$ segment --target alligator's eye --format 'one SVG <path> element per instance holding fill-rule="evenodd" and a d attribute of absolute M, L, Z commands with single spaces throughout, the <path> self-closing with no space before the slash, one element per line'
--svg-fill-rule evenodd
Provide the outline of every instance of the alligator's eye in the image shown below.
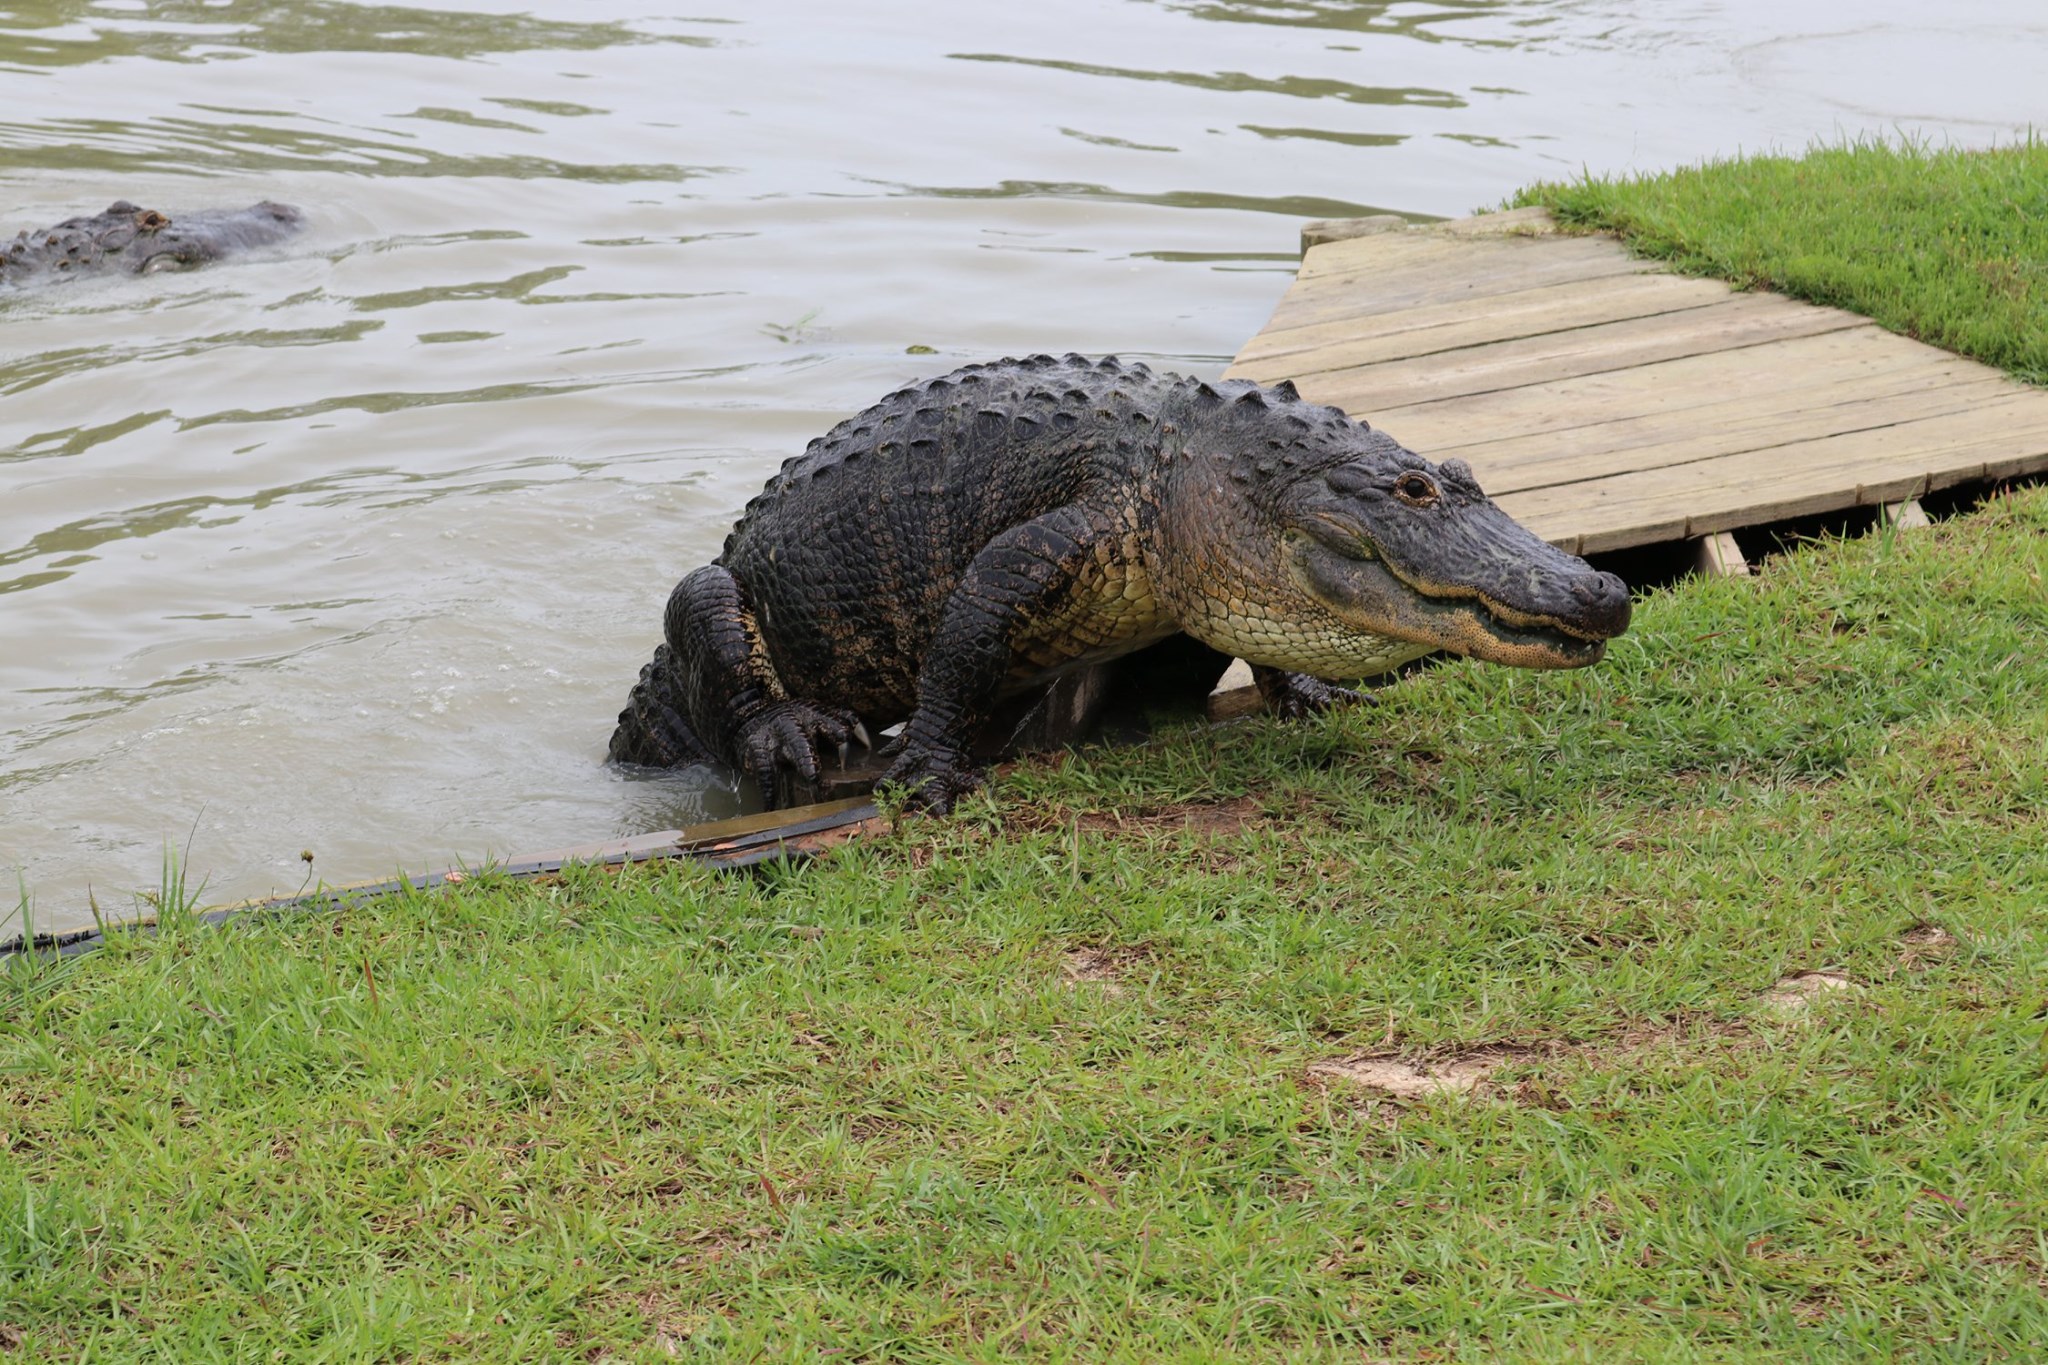
<path fill-rule="evenodd" d="M 1397 497 L 1412 506 L 1421 507 L 1429 506 L 1439 498 L 1439 492 L 1435 483 L 1425 475 L 1419 472 L 1410 471 L 1400 476 L 1394 483 L 1394 491 Z"/>

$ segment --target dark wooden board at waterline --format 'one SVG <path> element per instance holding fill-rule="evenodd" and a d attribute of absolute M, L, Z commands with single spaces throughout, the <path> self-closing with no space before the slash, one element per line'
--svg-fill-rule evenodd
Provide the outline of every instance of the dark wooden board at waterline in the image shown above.
<path fill-rule="evenodd" d="M 1892 333 L 1859 315 L 1669 273 L 1607 237 L 1561 235 L 1543 209 L 1525 209 L 1415 229 L 1394 225 L 1348 238 L 1312 224 L 1297 280 L 1227 373 L 1268 383 L 1291 378 L 1306 397 L 1341 407 L 1432 458 L 1463 457 L 1503 509 L 1567 550 L 1588 553 L 1683 539 L 1843 508 L 1900 502 L 1946 486 L 2048 470 L 2048 394 L 1985 366 Z"/>
<path fill-rule="evenodd" d="M 268 914 L 338 910 L 386 894 L 451 887 L 486 874 L 519 878 L 554 874 L 572 866 L 612 867 L 663 859 L 686 858 L 717 870 L 738 870 L 770 862 L 807 860 L 851 840 L 885 833 L 889 823 L 875 804 L 861 796 L 523 856 L 473 869 L 454 869 L 340 886 L 325 886 L 297 895 L 246 901 L 195 912 L 193 921 L 214 926 Z M 154 932 L 159 926 L 154 918 L 112 922 L 102 928 L 21 936 L 0 943 L 0 956 L 29 952 L 71 955 L 100 947 L 106 931 Z"/>

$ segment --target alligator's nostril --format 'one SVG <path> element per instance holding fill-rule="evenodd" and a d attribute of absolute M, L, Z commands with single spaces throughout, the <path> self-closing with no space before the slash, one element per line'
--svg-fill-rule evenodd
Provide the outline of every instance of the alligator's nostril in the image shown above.
<path fill-rule="evenodd" d="M 1596 572 L 1576 575 L 1569 582 L 1569 594 L 1581 609 L 1579 615 L 1581 624 L 1608 636 L 1618 635 L 1625 630 L 1632 614 L 1632 607 L 1626 582 L 1611 573 Z"/>
<path fill-rule="evenodd" d="M 1583 603 L 1592 604 L 1606 602 L 1618 597 L 1625 597 L 1627 593 L 1626 583 L 1613 574 L 1601 572 L 1577 577 L 1572 581 L 1571 590 L 1575 598 Z"/>

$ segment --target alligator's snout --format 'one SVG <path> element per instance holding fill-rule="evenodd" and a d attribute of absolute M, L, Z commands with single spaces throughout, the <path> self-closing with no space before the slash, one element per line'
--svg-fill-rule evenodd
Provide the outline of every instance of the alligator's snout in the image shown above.
<path fill-rule="evenodd" d="M 304 216 L 295 207 L 266 200 L 246 208 L 231 210 L 206 210 L 169 216 L 143 211 L 136 214 L 137 228 L 144 228 L 143 217 L 156 220 L 136 236 L 132 250 L 142 258 L 142 268 L 160 268 L 171 263 L 186 266 L 214 260 L 232 252 L 255 249 L 282 241 L 301 228 Z"/>
<path fill-rule="evenodd" d="M 1571 581 L 1569 592 L 1576 605 L 1575 614 L 1591 632 L 1600 638 L 1614 638 L 1625 632 L 1631 620 L 1632 605 L 1627 584 L 1613 573 L 1591 571 Z"/>

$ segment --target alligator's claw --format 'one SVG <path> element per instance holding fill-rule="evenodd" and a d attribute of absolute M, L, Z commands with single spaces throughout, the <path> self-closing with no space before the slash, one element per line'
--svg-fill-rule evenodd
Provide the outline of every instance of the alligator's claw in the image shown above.
<path fill-rule="evenodd" d="M 1255 681 L 1262 696 L 1275 714 L 1286 719 L 1297 719 L 1338 708 L 1377 701 L 1373 694 L 1328 683 L 1307 674 L 1276 669 L 1254 669 Z"/>
<path fill-rule="evenodd" d="M 904 809 L 939 815 L 948 814 L 960 798 L 983 786 L 983 779 L 966 756 L 955 752 L 932 749 L 920 744 L 905 744 L 897 758 L 877 784 L 877 788 L 892 788 L 902 792 Z"/>
<path fill-rule="evenodd" d="M 759 784 L 764 798 L 772 804 L 776 800 L 779 776 L 787 771 L 805 786 L 815 787 L 819 780 L 818 744 L 822 741 L 838 746 L 842 753 L 859 722 L 851 712 L 798 700 L 782 700 L 763 709 L 744 725 L 738 746 L 744 770 Z"/>

